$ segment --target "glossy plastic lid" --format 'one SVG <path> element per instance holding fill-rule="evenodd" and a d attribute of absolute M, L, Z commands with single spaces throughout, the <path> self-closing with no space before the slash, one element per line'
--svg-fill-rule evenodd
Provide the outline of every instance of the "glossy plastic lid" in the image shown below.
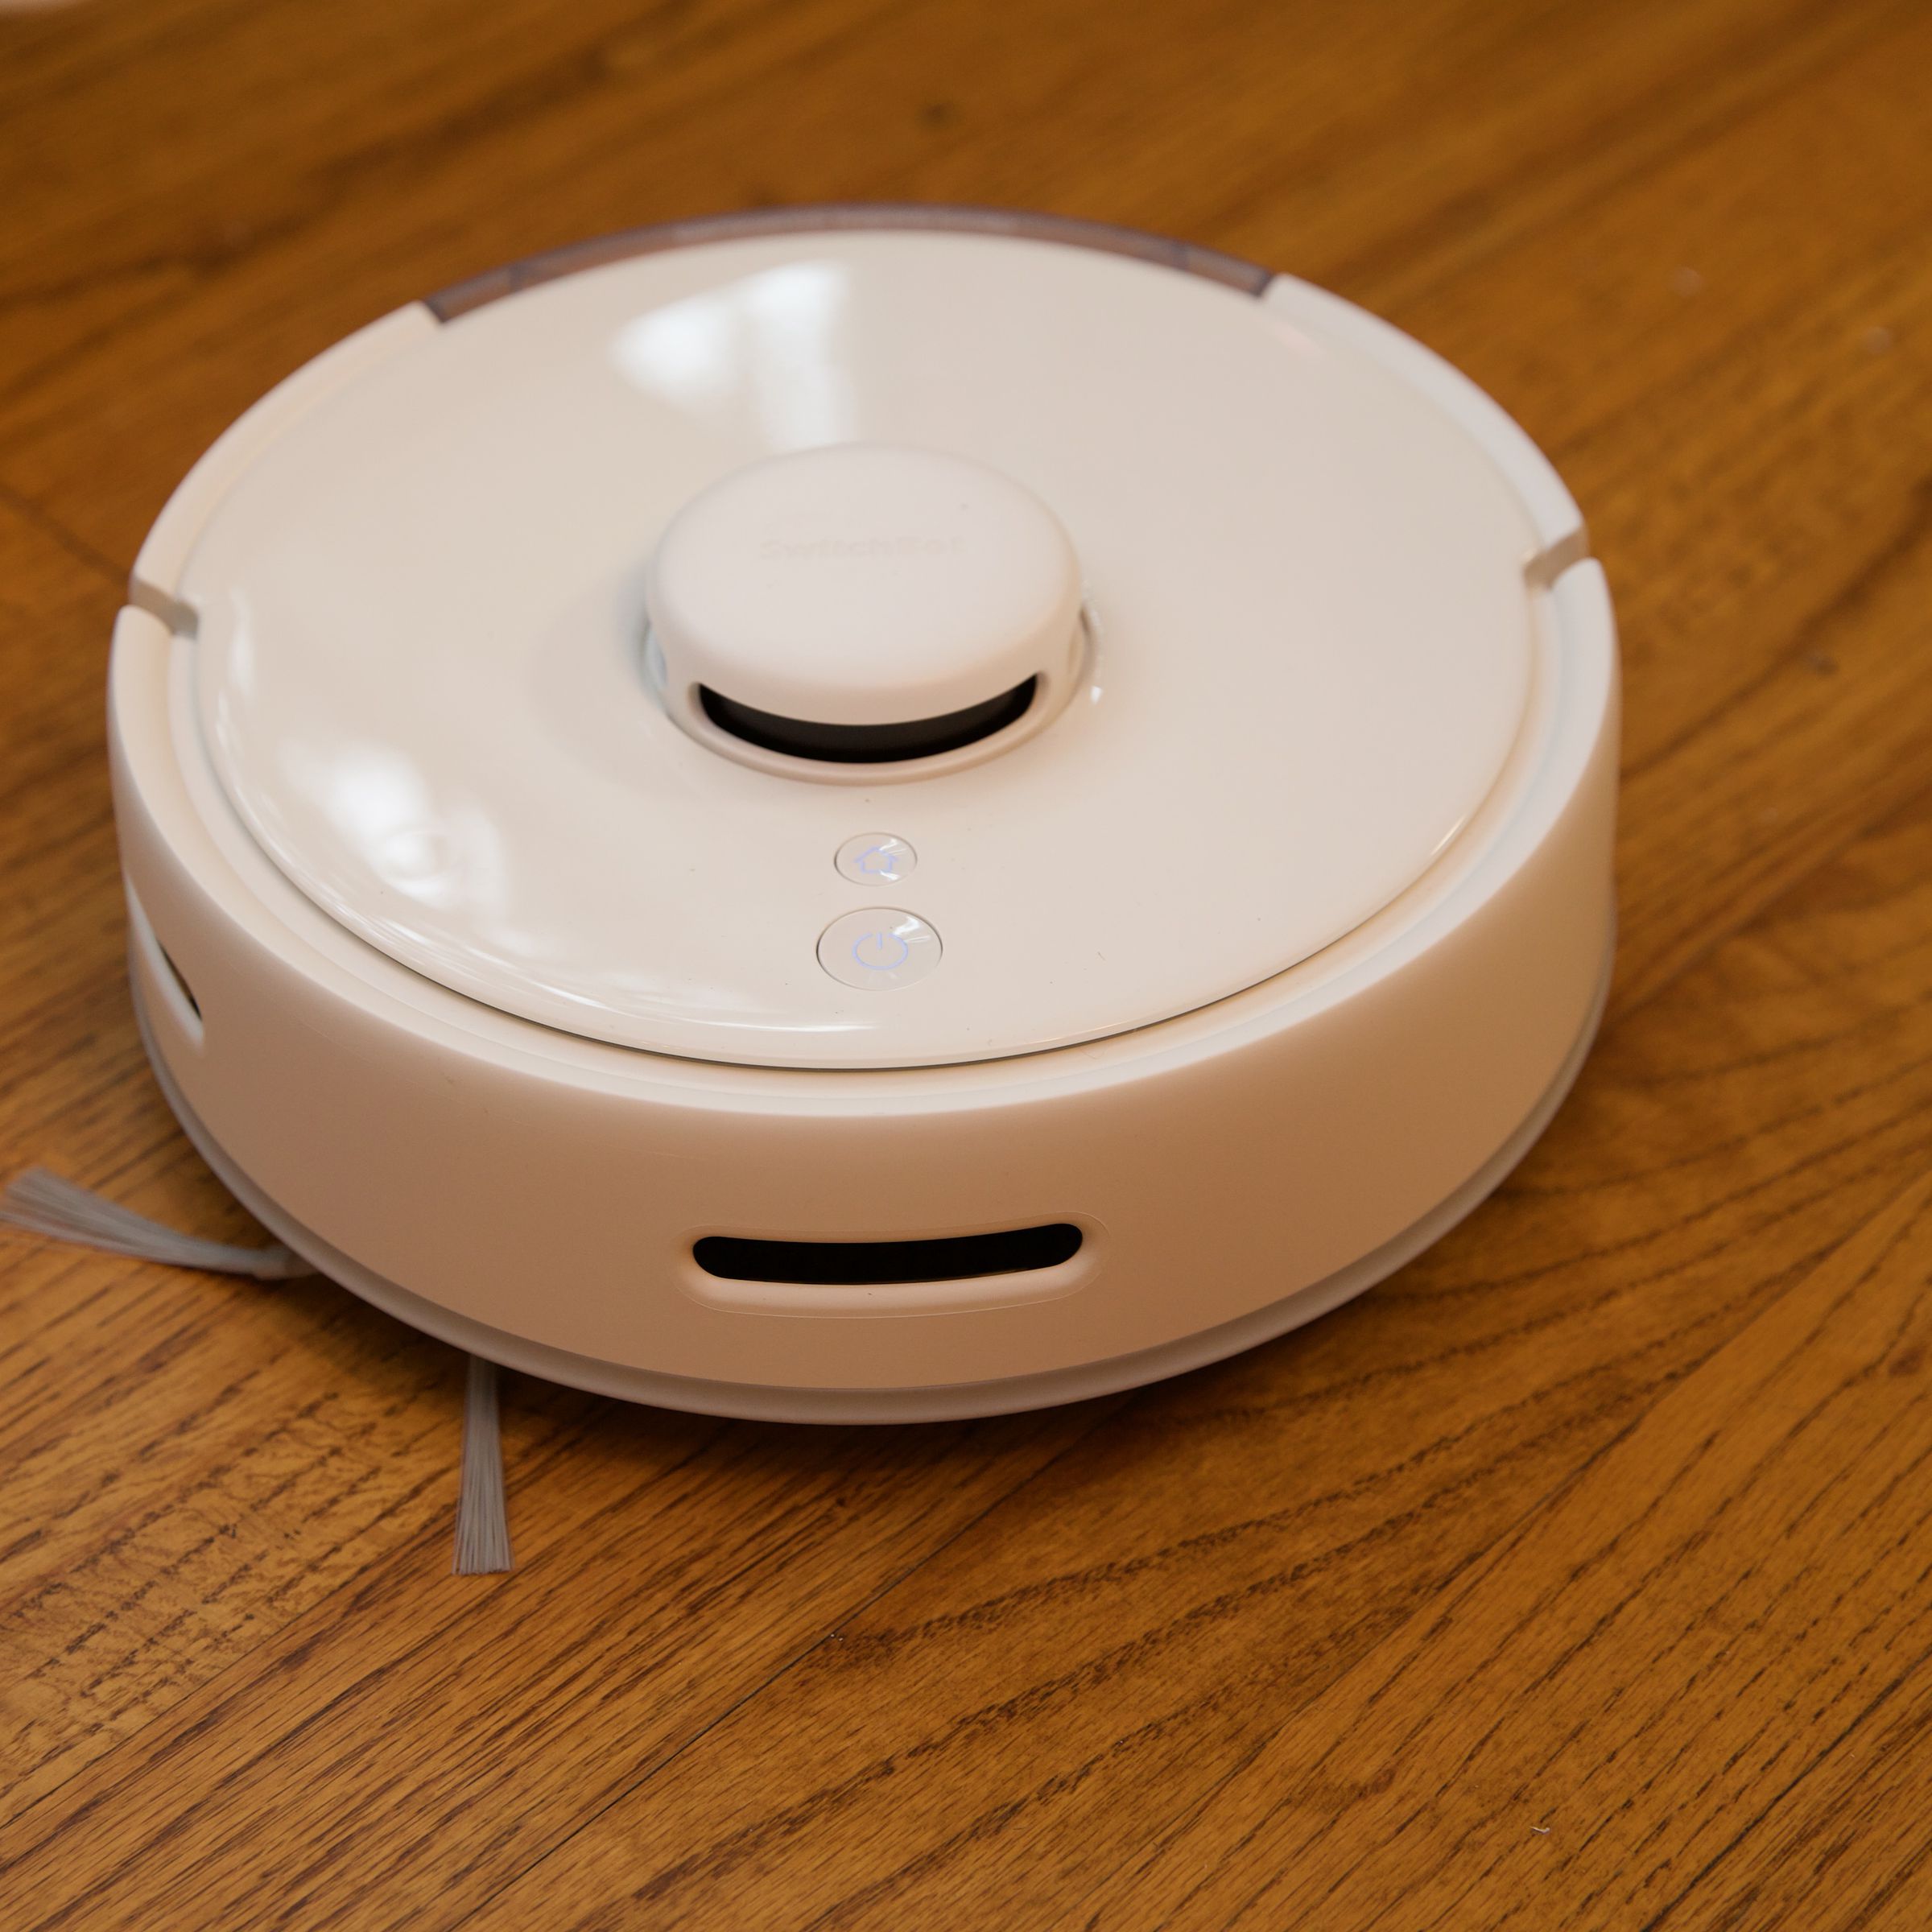
<path fill-rule="evenodd" d="M 1366 352 L 1280 304 L 1181 270 L 1059 242 L 984 233 L 822 231 L 700 242 L 593 267 L 477 306 L 369 367 L 291 422 L 219 502 L 187 560 L 179 591 L 199 616 L 197 698 L 208 752 L 234 809 L 288 877 L 343 927 L 434 980 L 508 1012 L 599 1039 L 688 1056 L 778 1065 L 871 1067 L 998 1057 L 1116 1033 L 1195 1009 L 1277 974 L 1356 927 L 1422 875 L 1484 800 L 1523 722 L 1532 661 L 1530 514 L 1473 436 Z"/>

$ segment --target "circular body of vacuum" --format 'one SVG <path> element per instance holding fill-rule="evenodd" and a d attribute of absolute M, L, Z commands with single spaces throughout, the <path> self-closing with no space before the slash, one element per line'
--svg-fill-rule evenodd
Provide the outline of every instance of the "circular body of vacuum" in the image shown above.
<path fill-rule="evenodd" d="M 1386 1275 L 1468 1212 L 1524 1154 L 1567 1090 L 1599 1020 L 1610 957 L 1617 668 L 1611 607 L 1574 504 L 1544 457 L 1493 402 L 1418 344 L 1331 295 L 1203 250 L 1060 219 L 931 208 L 824 208 L 673 225 L 526 262 L 390 314 L 306 365 L 236 422 L 180 485 L 142 547 L 113 653 L 112 735 L 136 997 L 153 1064 L 181 1121 L 218 1174 L 275 1234 L 357 1294 L 470 1352 L 568 1384 L 698 1412 L 804 1420 L 888 1420 L 988 1414 L 1117 1389 L 1222 1356 L 1311 1318 Z"/>

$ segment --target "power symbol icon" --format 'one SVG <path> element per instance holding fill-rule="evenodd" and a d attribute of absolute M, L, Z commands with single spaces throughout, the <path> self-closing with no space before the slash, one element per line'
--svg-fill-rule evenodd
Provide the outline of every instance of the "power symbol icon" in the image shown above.
<path fill-rule="evenodd" d="M 870 971 L 891 971 L 904 964 L 910 953 L 907 942 L 894 931 L 871 931 L 862 935 L 852 946 L 852 955 L 857 964 Z"/>

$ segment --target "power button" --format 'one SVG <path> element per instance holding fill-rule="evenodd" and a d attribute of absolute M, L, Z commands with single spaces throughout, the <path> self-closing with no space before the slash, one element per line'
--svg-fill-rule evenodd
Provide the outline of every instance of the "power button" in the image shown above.
<path fill-rule="evenodd" d="M 849 913 L 832 922 L 820 935 L 816 952 L 821 966 L 834 979 L 848 986 L 868 991 L 890 989 L 914 983 L 931 973 L 939 964 L 943 949 L 936 930 L 919 917 L 897 909 L 877 908 Z"/>

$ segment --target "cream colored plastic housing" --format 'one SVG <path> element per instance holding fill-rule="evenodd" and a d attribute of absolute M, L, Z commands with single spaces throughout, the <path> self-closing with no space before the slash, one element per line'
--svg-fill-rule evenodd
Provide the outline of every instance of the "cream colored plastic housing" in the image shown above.
<path fill-rule="evenodd" d="M 152 1058 L 172 1104 L 208 1158 L 271 1228 L 347 1286 L 422 1327 L 514 1367 L 634 1398 L 716 1413 L 842 1421 L 988 1413 L 1122 1386 L 1224 1354 L 1307 1319 L 1387 1273 L 1476 1203 L 1538 1133 L 1579 1067 L 1600 1013 L 1611 947 L 1617 663 L 1609 601 L 1567 493 L 1523 433 L 1468 382 L 1400 333 L 1305 284 L 1149 256 L 1156 243 L 1005 230 L 915 237 L 924 248 L 1092 254 L 1161 308 L 1170 281 L 1265 313 L 1291 353 L 1386 394 L 1385 432 L 1423 415 L 1444 477 L 1476 478 L 1472 515 L 1509 551 L 1516 604 L 1467 646 L 1488 694 L 1467 714 L 1494 746 L 1417 774 L 1439 825 L 1393 802 L 1376 850 L 1408 852 L 1402 877 L 1355 900 L 1316 868 L 1305 875 L 1323 920 L 1277 919 L 1275 869 L 1243 863 L 1245 823 L 1231 819 L 1224 943 L 1205 961 L 1152 945 L 1152 963 L 1092 977 L 1093 1024 L 1082 1025 L 1080 985 L 1006 993 L 976 930 L 999 905 L 956 860 L 968 828 L 1001 825 L 1003 774 L 1082 755 L 1070 716 L 944 783 L 906 778 L 853 792 L 733 762 L 667 720 L 673 771 L 780 842 L 803 813 L 819 877 L 748 911 L 730 866 L 702 881 L 737 938 L 780 920 L 803 1013 L 860 1016 L 865 1043 L 835 1065 L 783 1046 L 786 980 L 758 983 L 777 1046 L 718 1051 L 675 1001 L 621 1010 L 608 973 L 577 1005 L 520 993 L 522 968 L 437 969 L 446 956 L 361 886 L 336 902 L 303 862 L 323 845 L 299 827 L 283 847 L 249 763 L 263 741 L 225 744 L 209 691 L 236 691 L 237 628 L 210 631 L 209 574 L 334 423 L 349 423 L 365 382 L 563 281 L 398 312 L 300 371 L 230 430 L 181 487 L 144 547 L 115 637 L 110 708 L 117 810 L 131 909 L 131 972 Z M 1071 1257 L 1005 1274 L 873 1285 L 744 1279 L 700 1265 L 700 1242 L 918 1241 L 1070 1224 L 1081 1237 Z M 848 988 L 819 966 L 830 922 L 881 900 L 935 923 L 945 956 L 914 985 Z M 707 229 L 677 242 L 712 258 L 678 270 L 719 282 L 719 250 L 749 250 L 744 272 L 870 258 L 919 224 L 886 213 L 856 236 L 848 212 L 766 233 Z M 884 825 L 918 864 L 882 888 L 846 869 L 853 838 Z M 1106 678 L 1106 530 L 1071 531 L 1103 630 L 1091 677 Z M 956 695 L 1011 668 L 981 631 L 934 681 Z M 1036 654 L 1065 609 L 1064 585 L 1034 629 L 1005 612 L 993 630 Z M 1400 576 L 1432 540 L 1397 529 L 1364 567 Z M 1164 918 L 1163 868 L 1141 866 L 1133 910 L 1153 931 Z M 1249 906 L 1260 906 L 1279 970 L 1243 952 Z M 997 1036 L 972 1039 L 974 972 Z M 206 681 L 210 647 L 228 652 L 225 685 Z M 1470 608 L 1488 609 L 1494 574 L 1470 583 Z M 1094 897 L 1080 918 L 1120 918 L 1115 899 Z M 1159 656 L 1133 635 L 1122 671 Z"/>

